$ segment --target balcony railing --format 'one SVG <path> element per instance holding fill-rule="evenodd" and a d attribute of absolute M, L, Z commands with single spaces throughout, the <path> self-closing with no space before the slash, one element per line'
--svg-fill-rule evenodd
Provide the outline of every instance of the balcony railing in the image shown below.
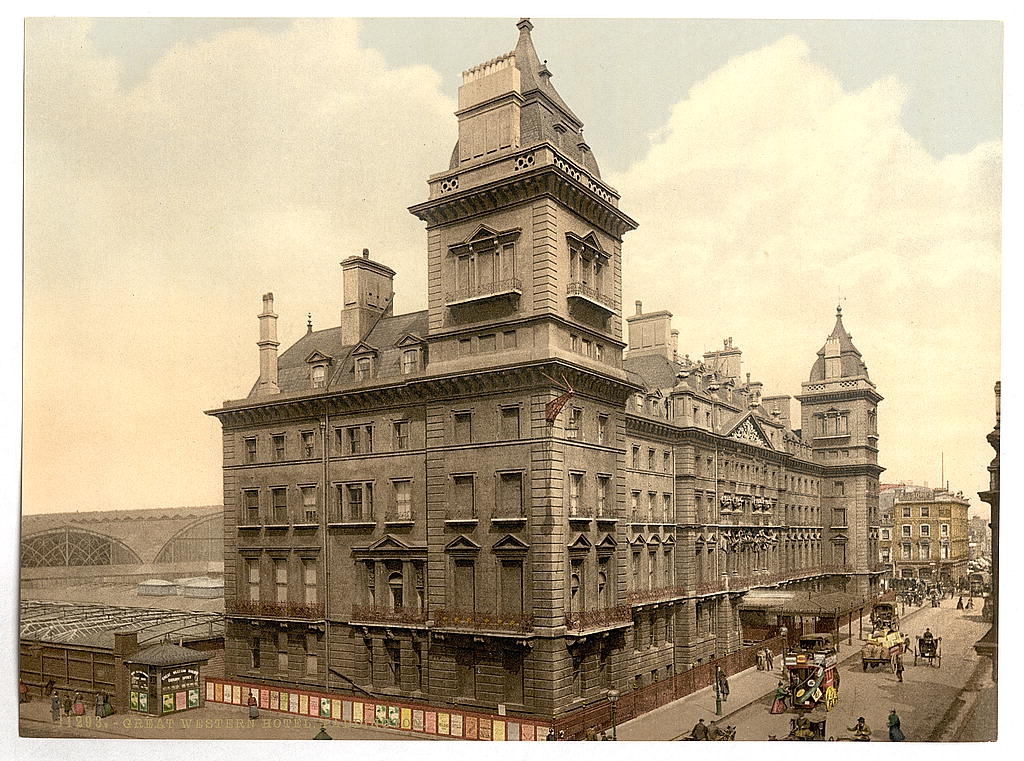
<path fill-rule="evenodd" d="M 615 312 L 614 300 L 611 295 L 599 292 L 598 290 L 581 282 L 570 282 L 567 286 L 567 297 L 581 298 L 609 312 Z"/>
<path fill-rule="evenodd" d="M 294 603 L 281 603 L 245 600 L 236 600 L 227 604 L 225 611 L 229 614 L 275 618 L 323 619 L 325 614 L 323 603 L 302 604 Z"/>
<path fill-rule="evenodd" d="M 600 628 L 616 624 L 629 624 L 633 621 L 630 606 L 617 606 L 609 608 L 570 612 L 565 617 L 565 626 L 571 630 L 581 631 L 589 629 Z"/>
<path fill-rule="evenodd" d="M 352 620 L 379 623 L 412 624 L 425 624 L 428 618 L 428 612 L 424 609 L 420 609 L 403 607 L 393 608 L 378 606 L 352 606 Z"/>
<path fill-rule="evenodd" d="M 487 283 L 478 283 L 471 287 L 447 293 L 445 297 L 445 304 L 449 306 L 497 297 L 513 295 L 518 296 L 522 294 L 522 281 L 516 277 L 504 280 L 494 281 Z"/>
<path fill-rule="evenodd" d="M 670 586 L 644 590 L 635 590 L 627 594 L 626 601 L 632 605 L 653 602 L 688 596 L 689 590 L 682 586 Z"/>
<path fill-rule="evenodd" d="M 472 611 L 464 611 L 441 609 L 432 612 L 431 618 L 436 626 L 447 628 L 458 628 L 487 631 L 506 631 L 522 633 L 533 632 L 533 616 L 529 614 L 517 613 L 495 614 L 489 614 Z"/>

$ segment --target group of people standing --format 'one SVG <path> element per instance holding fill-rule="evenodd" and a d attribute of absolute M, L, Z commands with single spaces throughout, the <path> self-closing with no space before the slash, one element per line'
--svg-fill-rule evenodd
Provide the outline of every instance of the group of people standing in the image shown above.
<path fill-rule="evenodd" d="M 85 715 L 85 699 L 81 692 L 75 692 L 73 698 L 69 692 L 64 692 L 63 695 L 52 689 L 52 682 L 46 686 L 52 690 L 51 699 L 51 715 L 54 722 L 59 721 L 61 717 L 80 716 Z M 114 711 L 107 694 L 102 692 L 96 692 L 94 699 L 95 716 L 101 718 L 111 715 Z"/>

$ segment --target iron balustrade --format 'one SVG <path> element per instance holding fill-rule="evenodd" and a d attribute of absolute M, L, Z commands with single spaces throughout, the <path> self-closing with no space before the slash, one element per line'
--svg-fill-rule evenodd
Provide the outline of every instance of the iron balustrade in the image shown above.
<path fill-rule="evenodd" d="M 227 613 L 256 616 L 261 617 L 278 618 L 323 619 L 325 615 L 324 605 L 320 603 L 303 604 L 297 603 L 286 603 L 240 600 L 234 600 L 227 605 Z"/>
<path fill-rule="evenodd" d="M 568 629 L 580 631 L 619 623 L 632 624 L 632 613 L 629 606 L 616 606 L 614 607 L 592 610 L 574 611 L 565 615 L 565 624 Z"/>
<path fill-rule="evenodd" d="M 511 279 L 500 280 L 484 283 L 478 283 L 470 287 L 447 293 L 445 297 L 446 304 L 451 305 L 481 299 L 504 295 L 522 293 L 522 281 L 516 277 Z"/>
<path fill-rule="evenodd" d="M 528 633 L 533 631 L 533 616 L 529 614 L 517 613 L 490 614 L 473 611 L 465 611 L 442 609 L 431 612 L 431 617 L 435 626 L 449 628 L 458 628 L 488 631 L 508 631 L 522 633 Z"/>
<path fill-rule="evenodd" d="M 570 282 L 567 286 L 567 297 L 582 297 L 594 302 L 610 310 L 614 311 L 613 300 L 611 296 L 600 292 L 595 288 L 581 282 Z"/>
<path fill-rule="evenodd" d="M 352 607 L 352 620 L 359 621 L 404 624 L 425 624 L 429 617 L 426 609 L 403 607 L 394 608 L 382 606 L 357 605 Z"/>

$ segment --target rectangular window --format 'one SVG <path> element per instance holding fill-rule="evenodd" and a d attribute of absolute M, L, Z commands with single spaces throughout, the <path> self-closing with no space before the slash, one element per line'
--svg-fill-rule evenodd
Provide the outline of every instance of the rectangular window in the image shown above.
<path fill-rule="evenodd" d="M 502 440 L 515 440 L 520 438 L 520 412 L 519 407 L 504 407 L 500 408 L 501 436 Z"/>
<path fill-rule="evenodd" d="M 456 691 L 458 696 L 462 698 L 472 699 L 476 699 L 476 672 L 475 653 L 459 650 L 456 656 Z"/>
<path fill-rule="evenodd" d="M 920 507 L 920 513 L 922 518 L 926 518 L 930 517 L 930 506 L 924 505 Z"/>
<path fill-rule="evenodd" d="M 278 525 L 288 524 L 287 488 L 271 488 L 273 511 L 273 522 Z"/>
<path fill-rule="evenodd" d="M 411 481 L 407 480 L 396 480 L 392 482 L 394 497 L 392 520 L 407 521 L 412 520 L 411 497 Z"/>
<path fill-rule="evenodd" d="M 245 510 L 245 514 L 244 518 L 246 525 L 259 525 L 260 521 L 259 510 L 259 491 L 255 489 L 243 491 L 243 502 Z"/>
<path fill-rule="evenodd" d="M 907 560 L 911 559 L 911 543 L 901 543 L 901 555 L 902 559 Z"/>
<path fill-rule="evenodd" d="M 579 352 L 579 337 L 574 334 L 570 334 L 570 347 L 573 352 Z"/>
<path fill-rule="evenodd" d="M 305 523 L 314 523 L 319 521 L 317 501 L 317 486 L 302 486 L 301 490 Z"/>
<path fill-rule="evenodd" d="M 582 353 L 588 357 L 592 356 L 592 342 L 588 339 L 582 339 Z"/>
<path fill-rule="evenodd" d="M 671 502 L 671 495 L 666 493 L 662 495 L 662 520 L 668 522 L 673 521 Z"/>
<path fill-rule="evenodd" d="M 387 657 L 388 675 L 391 686 L 397 687 L 401 687 L 401 648 L 399 642 L 392 640 L 385 641 L 385 652 Z"/>
<path fill-rule="evenodd" d="M 663 453 L 663 471 L 667 473 L 671 472 L 671 454 L 668 450 Z"/>
<path fill-rule="evenodd" d="M 415 349 L 408 349 L 402 352 L 401 372 L 404 375 L 410 374 L 419 369 L 419 350 Z"/>
<path fill-rule="evenodd" d="M 255 463 L 257 460 L 257 440 L 254 436 L 253 438 L 247 438 L 244 440 L 245 450 L 245 463 Z"/>
<path fill-rule="evenodd" d="M 846 510 L 838 508 L 833 510 L 833 517 L 832 526 L 847 526 Z"/>
<path fill-rule="evenodd" d="M 289 667 L 288 646 L 288 634 L 285 632 L 278 632 L 278 672 L 286 673 Z"/>
<path fill-rule="evenodd" d="M 281 461 L 285 459 L 285 437 L 283 434 L 273 435 L 272 439 L 275 461 Z"/>
<path fill-rule="evenodd" d="M 316 365 L 311 369 L 312 387 L 315 388 L 322 388 L 326 386 L 326 367 L 323 365 Z"/>
<path fill-rule="evenodd" d="M 943 560 L 949 560 L 949 546 L 948 542 L 940 544 L 940 558 Z"/>
<path fill-rule="evenodd" d="M 261 667 L 261 642 L 259 637 L 253 637 L 251 645 L 251 661 L 253 670 L 259 670 Z"/>
<path fill-rule="evenodd" d="M 930 536 L 930 524 L 920 524 L 920 534 L 922 537 L 926 537 Z"/>
<path fill-rule="evenodd" d="M 631 518 L 634 522 L 640 518 L 639 511 L 639 505 L 640 491 L 633 491 L 630 498 L 631 514 Z"/>
<path fill-rule="evenodd" d="M 502 517 L 521 517 L 523 508 L 522 472 L 500 473 L 498 481 L 498 495 L 497 514 Z"/>
<path fill-rule="evenodd" d="M 305 559 L 303 565 L 304 602 L 308 605 L 315 605 L 318 601 L 318 593 L 317 568 L 316 561 L 311 559 Z"/>
<path fill-rule="evenodd" d="M 521 614 L 523 610 L 523 564 L 521 560 L 513 559 L 509 560 L 502 560 L 500 566 L 500 587 L 501 591 L 500 604 L 500 612 L 504 614 Z"/>
<path fill-rule="evenodd" d="M 902 512 L 902 517 L 905 518 L 910 518 L 911 516 L 911 509 L 908 505 L 908 507 L 903 507 L 901 508 Z"/>
<path fill-rule="evenodd" d="M 366 483 L 350 483 L 344 485 L 344 495 L 345 503 L 343 513 L 343 520 L 355 522 L 373 520 L 373 483 Z"/>
<path fill-rule="evenodd" d="M 394 421 L 392 425 L 393 429 L 393 447 L 395 451 L 403 451 L 409 449 L 409 425 L 408 421 Z"/>
<path fill-rule="evenodd" d="M 301 433 L 303 452 L 305 458 L 312 458 L 315 454 L 315 437 L 313 431 L 304 431 Z"/>
<path fill-rule="evenodd" d="M 517 340 L 516 331 L 512 330 L 503 332 L 503 349 L 513 349 L 517 347 Z"/>
<path fill-rule="evenodd" d="M 478 342 L 478 350 L 483 353 L 493 353 L 496 349 L 496 334 L 486 334 L 479 336 Z"/>
<path fill-rule="evenodd" d="M 603 445 L 607 443 L 608 427 L 608 415 L 598 415 L 597 420 L 597 442 L 599 445 Z"/>
<path fill-rule="evenodd" d="M 373 452 L 373 425 L 361 425 L 359 426 L 352 426 L 344 429 L 344 452 L 348 454 L 360 454 Z"/>
<path fill-rule="evenodd" d="M 580 515 L 581 507 L 581 496 L 583 477 L 583 473 L 569 473 L 569 480 L 570 489 L 569 500 L 569 516 L 575 516 Z"/>
<path fill-rule="evenodd" d="M 458 347 L 459 357 L 467 357 L 472 355 L 472 339 L 469 338 L 459 339 Z"/>
<path fill-rule="evenodd" d="M 907 524 L 903 524 L 901 527 L 901 537 L 912 537 L 912 529 L 911 525 Z"/>
<path fill-rule="evenodd" d="M 653 521 L 654 519 L 657 494 L 653 492 L 648 492 L 647 497 L 646 514 L 647 512 L 647 521 Z"/>
<path fill-rule="evenodd" d="M 475 564 L 472 559 L 464 558 L 456 558 L 453 564 L 453 577 L 454 585 L 451 591 L 454 609 L 461 611 L 473 611 L 475 607 Z"/>
<path fill-rule="evenodd" d="M 631 452 L 631 464 L 634 469 L 639 469 L 640 465 L 640 446 L 633 446 Z"/>
<path fill-rule="evenodd" d="M 457 412 L 453 414 L 454 430 L 454 442 L 458 444 L 472 443 L 472 412 L 464 411 L 466 412 Z"/>
<path fill-rule="evenodd" d="M 371 378 L 372 368 L 372 360 L 368 357 L 360 357 L 355 360 L 355 379 L 358 381 L 364 381 Z"/>
<path fill-rule="evenodd" d="M 275 586 L 275 602 L 284 604 L 288 602 L 288 571 L 286 559 L 274 559 Z"/>
<path fill-rule="evenodd" d="M 835 481 L 834 484 L 834 488 L 833 492 L 835 496 L 845 496 L 845 483 L 842 481 Z"/>
<path fill-rule="evenodd" d="M 306 675 L 316 675 L 318 670 L 317 645 L 315 633 L 307 633 L 305 637 L 305 671 Z"/>
<path fill-rule="evenodd" d="M 461 519 L 470 519 L 475 518 L 475 502 L 474 475 L 457 475 L 452 478 L 453 490 L 450 518 Z"/>
<path fill-rule="evenodd" d="M 573 407 L 570 410 L 569 419 L 566 428 L 566 439 L 582 439 L 581 432 L 583 417 L 583 411 L 581 408 Z"/>
<path fill-rule="evenodd" d="M 599 361 L 603 360 L 603 356 L 604 348 L 602 344 L 596 343 L 594 350 L 594 358 Z"/>
<path fill-rule="evenodd" d="M 943 537 L 949 537 L 949 524 L 941 524 L 940 529 L 940 535 Z"/>
<path fill-rule="evenodd" d="M 649 447 L 647 455 L 647 469 L 653 471 L 655 468 L 655 456 L 656 454 L 654 449 L 650 448 Z"/>
<path fill-rule="evenodd" d="M 258 558 L 247 559 L 247 575 L 248 597 L 249 601 L 255 602 L 259 602 L 261 597 L 260 588 L 261 583 L 260 576 L 260 564 Z"/>
<path fill-rule="evenodd" d="M 608 509 L 608 498 L 609 476 L 597 476 L 597 517 L 609 516 Z"/>

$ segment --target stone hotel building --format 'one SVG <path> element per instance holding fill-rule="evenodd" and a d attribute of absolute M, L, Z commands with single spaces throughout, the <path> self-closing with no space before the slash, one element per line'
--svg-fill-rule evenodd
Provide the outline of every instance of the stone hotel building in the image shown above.
<path fill-rule="evenodd" d="M 582 123 L 556 91 L 531 41 L 531 22 L 522 19 L 516 49 L 465 72 L 459 94 L 458 139 L 447 169 L 428 178 L 429 197 L 409 210 L 426 224 L 428 309 L 397 315 L 392 270 L 365 251 L 344 260 L 340 325 L 308 333 L 279 353 L 273 297 L 265 294 L 259 324 L 260 376 L 248 397 L 210 411 L 223 427 L 226 632 L 226 674 L 246 684 L 375 696 L 550 719 L 604 699 L 607 689 L 630 690 L 670 677 L 741 647 L 740 600 L 752 588 L 823 581 L 861 596 L 875 593 L 879 576 L 877 391 L 838 314 L 821 350 L 806 346 L 810 370 L 794 421 L 791 396 L 763 394 L 762 384 L 741 373 L 741 351 L 729 339 L 697 360 L 679 354 L 670 312 L 635 309 L 625 317 L 621 297 L 624 236 L 638 224 L 624 212 L 582 136 Z"/>

